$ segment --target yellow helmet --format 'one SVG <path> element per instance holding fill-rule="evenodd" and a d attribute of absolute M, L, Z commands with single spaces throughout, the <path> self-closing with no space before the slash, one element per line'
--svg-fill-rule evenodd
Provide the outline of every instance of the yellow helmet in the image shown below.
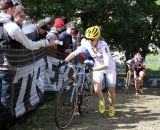
<path fill-rule="evenodd" d="M 85 33 L 85 37 L 89 39 L 96 39 L 100 38 L 100 28 L 96 25 L 97 26 L 93 26 L 86 29 Z"/>

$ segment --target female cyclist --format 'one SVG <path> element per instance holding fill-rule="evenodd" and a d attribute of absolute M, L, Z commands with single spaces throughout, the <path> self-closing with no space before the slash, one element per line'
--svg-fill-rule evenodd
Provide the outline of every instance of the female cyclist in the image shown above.
<path fill-rule="evenodd" d="M 137 52 L 134 57 L 135 58 L 131 58 L 133 59 L 127 61 L 127 63 L 132 64 L 134 68 L 134 75 L 135 85 L 135 89 L 136 93 L 135 93 L 136 95 L 143 94 L 143 79 L 145 75 L 145 69 L 146 71 L 145 66 L 145 61 L 143 57 L 141 56 L 140 52 Z"/>
<path fill-rule="evenodd" d="M 111 55 L 110 50 L 107 43 L 105 41 L 101 40 L 100 39 L 101 35 L 100 28 L 97 26 L 91 26 L 93 27 L 89 27 L 85 32 L 85 38 L 87 39 L 82 39 L 81 44 L 81 46 L 77 48 L 74 52 L 70 53 L 66 58 L 64 62 L 67 62 L 74 58 L 77 55 L 88 50 L 91 56 L 94 60 L 94 65 L 92 68 L 93 72 L 93 76 L 94 88 L 95 93 L 99 100 L 99 111 L 100 113 L 104 113 L 105 111 L 105 100 L 102 91 L 102 82 L 104 75 L 105 72 L 106 76 L 106 77 L 108 84 L 109 111 L 109 116 L 112 117 L 115 115 L 115 109 L 114 105 L 115 99 L 115 95 L 116 77 L 116 67 Z"/>

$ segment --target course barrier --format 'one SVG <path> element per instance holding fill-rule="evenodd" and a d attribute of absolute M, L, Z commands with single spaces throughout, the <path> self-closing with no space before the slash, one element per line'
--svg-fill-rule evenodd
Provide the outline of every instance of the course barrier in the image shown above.
<path fill-rule="evenodd" d="M 65 55 L 51 48 L 42 48 L 38 50 L 32 51 L 25 49 L 0 49 L 0 125 L 7 123 L 23 116 L 43 102 L 44 98 L 44 92 L 47 91 L 59 91 L 59 90 L 64 82 L 66 80 L 70 77 L 71 73 L 70 69 L 66 67 L 62 67 L 61 73 L 60 75 L 59 71 L 56 66 L 60 60 L 64 59 Z M 125 76 L 117 76 L 117 87 L 123 87 L 125 83 Z M 160 79 L 152 79 L 152 78 L 147 80 L 149 85 L 160 85 Z M 121 67 L 116 70 L 122 74 L 125 70 L 125 66 Z"/>
<path fill-rule="evenodd" d="M 59 91 L 60 88 L 64 81 L 69 77 L 70 73 L 70 69 L 66 67 L 62 67 L 61 73 L 63 70 L 65 74 L 60 74 L 59 71 L 56 66 L 59 62 L 59 60 L 60 60 L 64 59 L 65 55 L 56 51 L 51 48 L 43 48 L 35 51 L 31 51 L 26 49 L 17 50 L 19 49 L 12 49 L 0 50 L 1 55 L 0 60 L 0 125 L 6 123 L 7 123 L 17 118 L 21 117 L 30 111 L 34 109 L 42 102 L 43 102 L 44 91 Z"/>

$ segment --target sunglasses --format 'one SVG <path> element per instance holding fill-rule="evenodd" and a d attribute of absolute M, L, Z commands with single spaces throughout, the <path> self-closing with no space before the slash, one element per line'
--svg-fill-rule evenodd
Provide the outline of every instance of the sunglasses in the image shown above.
<path fill-rule="evenodd" d="M 94 39 L 86 39 L 89 41 L 94 42 L 96 40 Z"/>
<path fill-rule="evenodd" d="M 25 15 L 18 15 L 22 18 L 25 18 Z"/>

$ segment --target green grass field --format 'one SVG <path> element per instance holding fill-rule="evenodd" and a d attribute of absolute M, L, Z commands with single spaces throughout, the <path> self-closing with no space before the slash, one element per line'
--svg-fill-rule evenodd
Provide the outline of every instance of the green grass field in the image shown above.
<path fill-rule="evenodd" d="M 147 69 L 146 76 L 149 77 L 160 77 L 160 52 L 159 50 L 159 54 L 156 55 L 152 54 L 147 55 L 145 61 L 146 59 L 146 65 Z"/>

